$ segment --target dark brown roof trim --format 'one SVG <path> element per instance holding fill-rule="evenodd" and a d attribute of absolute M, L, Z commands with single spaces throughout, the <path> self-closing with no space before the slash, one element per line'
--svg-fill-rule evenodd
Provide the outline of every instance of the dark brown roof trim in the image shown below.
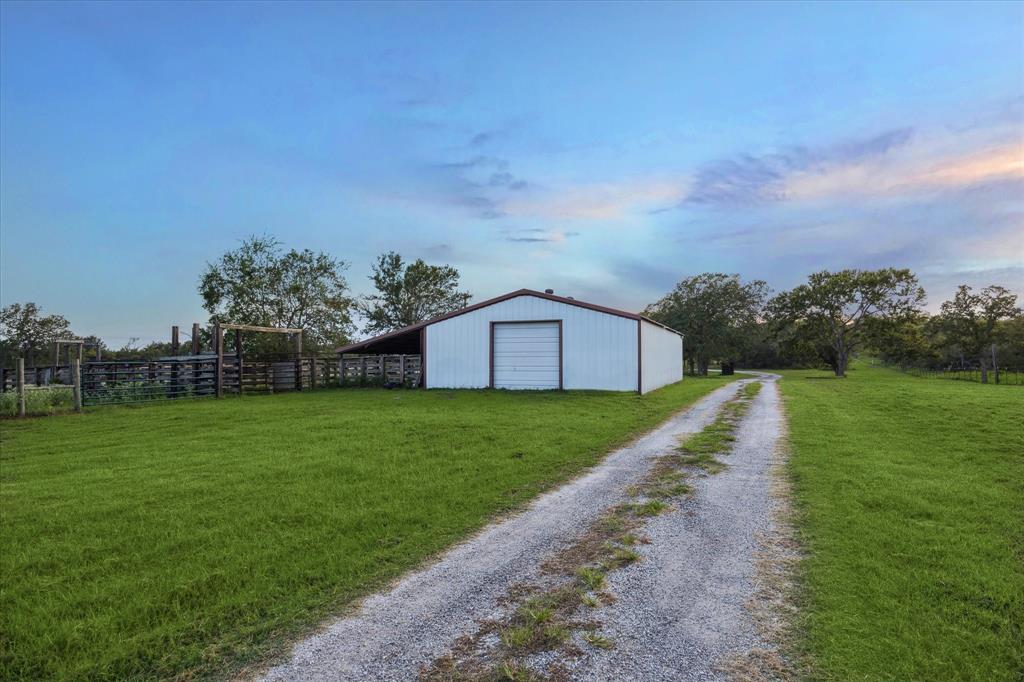
<path fill-rule="evenodd" d="M 335 353 L 342 353 L 351 352 L 376 342 L 420 329 L 432 324 L 442 321 L 521 296 L 531 296 L 621 317 L 633 320 L 645 321 L 682 336 L 680 332 L 645 316 L 547 293 L 528 289 L 521 289 L 503 295 L 486 300 L 440 316 L 381 335 L 336 349 Z"/>

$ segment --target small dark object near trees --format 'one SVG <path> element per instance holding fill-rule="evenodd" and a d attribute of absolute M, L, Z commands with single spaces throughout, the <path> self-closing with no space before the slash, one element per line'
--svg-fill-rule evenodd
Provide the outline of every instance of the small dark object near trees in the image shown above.
<path fill-rule="evenodd" d="M 726 376 L 730 376 L 734 375 L 734 367 L 733 363 L 721 363 L 721 375 Z"/>

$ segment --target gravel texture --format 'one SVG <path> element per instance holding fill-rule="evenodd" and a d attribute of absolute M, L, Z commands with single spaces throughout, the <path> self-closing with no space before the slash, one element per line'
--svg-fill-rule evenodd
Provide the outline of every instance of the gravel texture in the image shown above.
<path fill-rule="evenodd" d="M 287 662 L 266 672 L 265 680 L 415 680 L 420 668 L 448 650 L 459 636 L 475 632 L 479 621 L 497 613 L 497 603 L 511 584 L 536 577 L 541 560 L 564 547 L 608 507 L 625 499 L 625 488 L 642 477 L 655 457 L 672 451 L 680 435 L 697 432 L 712 421 L 719 407 L 736 394 L 740 381 L 720 388 L 628 446 L 619 449 L 583 476 L 538 498 L 523 512 L 491 525 L 471 539 L 449 550 L 433 565 L 404 577 L 388 590 L 365 599 L 352 615 L 342 618 L 294 647 Z M 697 509 L 698 520 L 687 520 L 686 512 L 657 519 L 648 532 L 656 543 L 647 549 L 649 556 L 634 570 L 621 571 L 614 589 L 639 612 L 634 616 L 621 606 L 598 610 L 602 619 L 614 615 L 618 648 L 613 657 L 588 660 L 585 669 L 588 678 L 625 679 L 636 666 L 637 677 L 648 678 L 658 657 L 671 656 L 688 663 L 702 656 L 694 647 L 705 647 L 705 656 L 745 642 L 734 636 L 749 578 L 754 528 L 767 519 L 763 510 L 767 483 L 762 481 L 766 449 L 760 439 L 772 437 L 771 416 L 777 417 L 776 398 L 759 398 L 740 437 L 743 450 L 729 458 L 734 467 L 701 485 L 700 498 L 722 495 Z M 669 582 L 663 587 L 652 584 L 663 579 Z M 674 661 L 661 661 L 662 669 Z M 637 590 L 636 599 L 626 591 Z M 719 609 L 720 601 L 731 607 Z"/>
<path fill-rule="evenodd" d="M 755 560 L 759 535 L 769 530 L 772 523 L 771 477 L 769 470 L 784 426 L 775 375 L 763 375 L 764 385 L 737 428 L 733 452 L 719 458 L 729 466 L 723 472 L 694 481 L 695 494 L 671 512 L 652 519 L 642 531 L 652 542 L 639 548 L 643 560 L 609 575 L 609 587 L 619 600 L 594 614 L 605 624 L 601 633 L 614 641 L 615 649 L 607 651 L 590 648 L 586 656 L 570 665 L 573 680 L 710 680 L 728 677 L 715 666 L 752 648 L 771 646 L 759 640 L 745 605 L 754 594 Z"/>

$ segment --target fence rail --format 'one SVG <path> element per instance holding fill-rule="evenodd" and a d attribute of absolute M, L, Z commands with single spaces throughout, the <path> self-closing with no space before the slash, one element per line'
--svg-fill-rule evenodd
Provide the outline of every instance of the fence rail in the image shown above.
<path fill-rule="evenodd" d="M 941 379 L 965 381 L 980 383 L 982 379 L 982 371 L 978 368 L 944 368 L 938 369 L 916 368 L 905 368 L 901 367 L 900 370 L 910 375 L 925 378 Z M 998 370 L 992 369 L 987 370 L 987 377 L 988 383 L 1005 385 L 1024 386 L 1024 370 L 1016 368 L 999 368 Z"/>
<path fill-rule="evenodd" d="M 377 356 L 343 356 L 341 360 L 341 385 L 387 385 L 415 387 L 421 385 L 422 369 L 421 355 L 379 355 Z"/>
<path fill-rule="evenodd" d="M 81 364 L 81 390 L 82 406 L 135 403 L 218 396 L 218 384 L 222 395 L 262 394 L 307 390 L 333 386 L 400 386 L 415 387 L 421 385 L 422 365 L 421 355 L 294 357 L 283 356 L 274 360 L 250 360 L 230 355 L 203 354 L 139 361 L 94 361 Z M 72 386 L 74 377 L 71 365 L 25 368 L 25 387 Z M 0 392 L 17 391 L 18 379 L 16 370 L 4 369 L 0 375 Z"/>
<path fill-rule="evenodd" d="M 214 396 L 216 392 L 217 360 L 212 356 L 184 356 L 184 357 L 154 361 L 117 361 L 84 363 L 82 367 L 82 397 L 83 405 L 117 404 Z"/>

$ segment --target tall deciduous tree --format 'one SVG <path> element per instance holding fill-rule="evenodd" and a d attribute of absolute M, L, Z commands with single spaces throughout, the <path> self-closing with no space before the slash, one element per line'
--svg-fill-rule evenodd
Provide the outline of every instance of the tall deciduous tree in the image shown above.
<path fill-rule="evenodd" d="M 964 355 L 977 358 L 980 364 L 983 384 L 987 382 L 987 376 L 993 344 L 997 341 L 1000 322 L 1017 318 L 1023 313 L 1016 304 L 1017 296 L 1003 287 L 994 285 L 986 287 L 975 294 L 968 285 L 961 285 L 953 299 L 942 304 L 940 313 L 941 325 L 950 340 L 957 344 Z"/>
<path fill-rule="evenodd" d="M 644 314 L 684 333 L 684 350 L 689 361 L 702 374 L 706 374 L 709 362 L 714 359 L 733 361 L 755 337 L 754 330 L 770 290 L 764 281 L 759 280 L 743 283 L 737 274 L 706 273 L 681 280 L 672 292 L 646 308 Z"/>
<path fill-rule="evenodd" d="M 60 338 L 73 337 L 67 318 L 57 314 L 43 316 L 35 303 L 30 302 L 23 304 L 14 303 L 0 310 L 0 342 L 4 358 L 4 364 L 10 364 L 18 357 L 25 358 L 27 366 L 34 366 L 37 358 L 45 358 L 53 342 Z"/>
<path fill-rule="evenodd" d="M 391 331 L 451 312 L 465 306 L 471 298 L 471 293 L 459 291 L 459 272 L 449 265 L 440 266 L 430 265 L 420 259 L 408 264 L 396 252 L 388 252 L 379 257 L 369 278 L 373 283 L 377 293 L 366 296 L 360 305 L 360 310 L 367 320 L 364 330 L 368 335 Z"/>
<path fill-rule="evenodd" d="M 870 271 L 848 269 L 836 272 L 822 271 L 808 276 L 808 282 L 773 298 L 768 307 L 769 315 L 780 334 L 798 342 L 812 344 L 826 363 L 830 365 L 838 377 L 845 376 L 850 356 L 883 324 L 890 324 L 918 314 L 926 296 L 915 275 L 908 269 L 887 268 Z"/>
<path fill-rule="evenodd" d="M 285 250 L 275 238 L 251 236 L 235 249 L 224 254 L 216 261 L 208 264 L 199 284 L 199 292 L 212 321 L 275 327 L 302 328 L 304 345 L 315 348 L 326 348 L 346 342 L 353 330 L 351 315 L 353 301 L 343 274 L 348 264 L 322 252 Z"/>

